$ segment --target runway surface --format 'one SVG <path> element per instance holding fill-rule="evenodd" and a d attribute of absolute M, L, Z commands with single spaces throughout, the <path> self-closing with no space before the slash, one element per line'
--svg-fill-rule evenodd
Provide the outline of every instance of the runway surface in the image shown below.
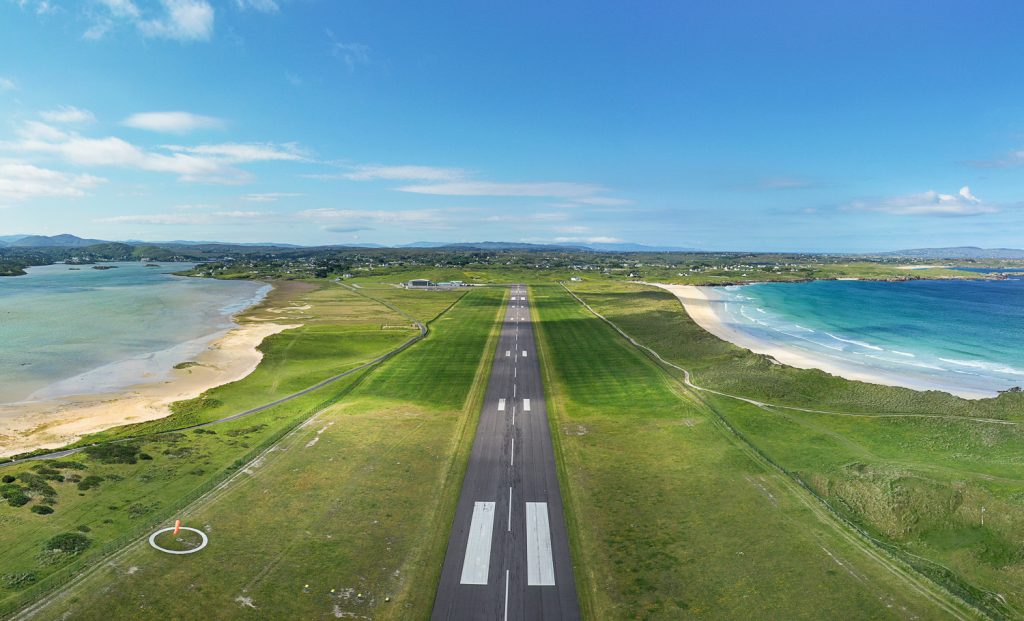
<path fill-rule="evenodd" d="M 513 286 L 506 311 L 487 392 L 453 524 L 432 616 L 436 620 L 572 620 L 580 617 L 564 518 L 526 287 Z"/>

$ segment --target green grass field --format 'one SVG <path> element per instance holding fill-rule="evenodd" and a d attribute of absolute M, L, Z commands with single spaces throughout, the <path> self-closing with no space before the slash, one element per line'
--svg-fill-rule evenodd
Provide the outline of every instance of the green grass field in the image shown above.
<path fill-rule="evenodd" d="M 83 439 L 82 445 L 106 439 L 145 436 L 128 444 L 134 463 L 106 463 L 119 456 L 81 453 L 55 463 L 36 463 L 0 468 L 4 495 L 9 501 L 0 504 L 0 518 L 5 546 L 0 562 L 0 613 L 63 581 L 76 570 L 123 543 L 234 472 L 241 463 L 319 409 L 342 398 L 362 378 L 361 372 L 263 412 L 204 430 L 156 435 L 149 434 L 217 418 L 274 400 L 370 360 L 419 334 L 409 319 L 378 302 L 331 283 L 282 283 L 264 302 L 239 318 L 242 323 L 277 314 L 271 310 L 301 307 L 285 322 L 303 322 L 303 326 L 267 339 L 262 346 L 266 358 L 257 370 L 241 381 L 208 391 L 202 400 L 216 405 L 199 408 L 181 408 L 172 416 L 148 423 L 121 427 Z M 420 292 L 397 292 L 389 302 L 397 305 L 408 301 L 417 318 L 429 320 L 445 310 L 465 292 L 440 295 L 425 301 Z M 87 548 L 74 554 L 44 552 L 44 543 L 56 534 L 83 533 L 90 540 Z M 18 507 L 20 497 L 29 501 Z"/>
<path fill-rule="evenodd" d="M 760 461 L 720 425 L 709 409 L 680 392 L 678 383 L 557 287 L 533 287 L 533 300 L 540 319 L 546 385 L 568 514 L 581 601 L 587 617 L 598 619 L 752 618 L 937 618 L 943 613 L 927 590 L 922 594 L 855 537 L 849 535 L 784 477 Z"/>
<path fill-rule="evenodd" d="M 948 590 L 995 618 L 1020 616 L 1024 610 L 1024 596 L 1020 589 L 1024 560 L 1024 459 L 1024 432 L 1020 425 L 978 421 L 971 418 L 1003 419 L 1014 424 L 1023 418 L 1020 395 L 1006 394 L 997 399 L 972 401 L 937 392 L 926 393 L 849 381 L 814 371 L 782 367 L 711 336 L 693 323 L 673 296 L 660 290 L 624 284 L 614 286 L 587 284 L 573 289 L 596 310 L 669 361 L 691 370 L 697 385 L 766 402 L 825 410 L 836 414 L 809 413 L 783 408 L 761 408 L 733 399 L 703 393 L 704 401 L 761 453 L 819 496 L 820 502 L 878 541 L 877 549 L 887 549 Z"/>
<path fill-rule="evenodd" d="M 476 419 L 488 377 L 504 290 L 475 288 L 431 324 L 429 337 L 362 377 L 346 397 L 307 422 L 253 464 L 239 471 L 231 482 L 175 516 L 210 533 L 210 546 L 194 556 L 174 557 L 157 552 L 143 542 L 128 546 L 51 603 L 36 619 L 189 618 L 201 609 L 205 618 L 423 618 L 429 615 Z M 404 296 L 421 296 L 426 292 L 407 292 Z"/>

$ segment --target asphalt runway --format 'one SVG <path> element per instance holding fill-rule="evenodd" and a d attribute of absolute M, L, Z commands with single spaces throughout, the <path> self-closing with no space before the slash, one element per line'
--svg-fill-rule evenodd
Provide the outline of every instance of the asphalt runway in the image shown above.
<path fill-rule="evenodd" d="M 566 529 L 526 288 L 514 285 L 507 308 L 492 371 L 450 537 L 432 615 L 433 620 L 571 620 L 580 618 Z"/>

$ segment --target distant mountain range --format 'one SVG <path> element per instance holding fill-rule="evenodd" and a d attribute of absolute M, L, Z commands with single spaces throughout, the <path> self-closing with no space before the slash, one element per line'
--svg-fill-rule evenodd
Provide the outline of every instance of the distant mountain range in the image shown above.
<path fill-rule="evenodd" d="M 53 235 L 14 235 L 0 236 L 0 248 L 82 248 L 99 244 L 119 243 L 134 247 L 151 246 L 171 248 L 184 246 L 202 248 L 211 251 L 229 248 L 279 248 L 290 249 L 313 248 L 410 248 L 499 251 L 507 250 L 546 251 L 637 252 L 702 252 L 698 249 L 666 246 L 654 246 L 632 243 L 544 244 L 493 241 L 473 242 L 430 242 L 424 241 L 392 246 L 370 243 L 304 246 L 293 244 L 268 242 L 264 243 L 247 243 L 177 240 L 160 242 L 133 240 L 121 242 L 82 238 L 69 234 Z M 1024 249 L 997 248 L 991 249 L 969 246 L 956 247 L 911 249 L 861 255 L 872 256 L 930 260 L 974 259 L 979 260 L 1024 260 Z"/>
<path fill-rule="evenodd" d="M 1024 250 L 1018 249 L 996 248 L 990 249 L 968 246 L 961 247 L 931 248 L 903 250 L 881 253 L 877 256 L 888 256 L 935 260 L 948 259 L 1024 259 Z"/>

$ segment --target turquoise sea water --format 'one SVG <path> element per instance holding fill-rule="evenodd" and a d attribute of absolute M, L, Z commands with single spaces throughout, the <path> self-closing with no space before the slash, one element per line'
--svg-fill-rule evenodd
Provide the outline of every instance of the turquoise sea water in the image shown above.
<path fill-rule="evenodd" d="M 994 394 L 1000 390 L 1024 385 L 1024 279 L 1012 277 L 1005 280 L 877 282 L 863 281 L 823 281 L 789 284 L 760 284 L 720 289 L 715 292 L 722 298 L 721 312 L 733 326 L 761 340 L 846 365 L 884 371 L 888 376 L 904 378 L 903 385 L 936 387 L 946 386 L 955 391 Z"/>
<path fill-rule="evenodd" d="M 165 379 L 173 365 L 189 359 L 233 325 L 231 316 L 263 298 L 270 286 L 250 281 L 220 281 L 172 276 L 170 272 L 187 269 L 190 264 L 170 263 L 148 268 L 139 263 L 116 263 L 117 269 L 96 270 L 86 265 L 75 271 L 65 264 L 29 268 L 27 276 L 0 278 L 0 403 L 115 391 L 145 381 Z"/>

